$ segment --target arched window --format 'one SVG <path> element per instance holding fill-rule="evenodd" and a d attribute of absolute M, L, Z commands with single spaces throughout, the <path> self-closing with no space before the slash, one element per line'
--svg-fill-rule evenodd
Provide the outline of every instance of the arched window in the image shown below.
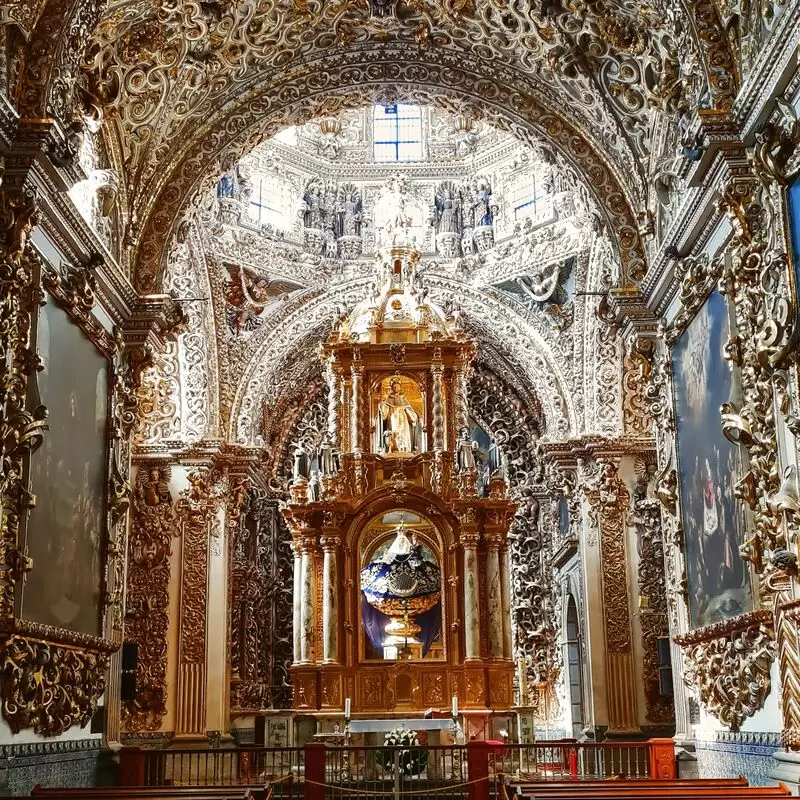
<path fill-rule="evenodd" d="M 577 607 L 574 597 L 570 594 L 567 600 L 565 656 L 567 667 L 567 685 L 571 716 L 572 728 L 572 736 L 576 738 L 580 737 L 584 725 L 583 712 L 583 682 L 581 648 L 579 637 L 579 623 Z"/>
<path fill-rule="evenodd" d="M 422 124 L 420 107 L 411 105 L 393 104 L 385 106 L 375 106 L 373 113 L 373 135 L 374 157 L 377 162 L 401 162 L 421 160 L 423 156 L 422 151 Z"/>

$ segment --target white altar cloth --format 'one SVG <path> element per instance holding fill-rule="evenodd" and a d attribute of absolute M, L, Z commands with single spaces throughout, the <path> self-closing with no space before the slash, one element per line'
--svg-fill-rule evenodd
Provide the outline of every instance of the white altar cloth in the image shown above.
<path fill-rule="evenodd" d="M 349 720 L 347 727 L 349 733 L 361 733 L 386 732 L 401 728 L 405 728 L 411 731 L 434 730 L 447 730 L 453 728 L 453 720 L 449 718 L 438 719 L 424 718 L 396 719 L 365 719 Z"/>

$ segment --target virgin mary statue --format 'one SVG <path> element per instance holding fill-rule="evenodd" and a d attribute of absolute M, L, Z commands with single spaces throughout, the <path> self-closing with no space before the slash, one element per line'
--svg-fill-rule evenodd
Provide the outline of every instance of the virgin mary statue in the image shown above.
<path fill-rule="evenodd" d="M 403 392 L 400 380 L 396 378 L 391 380 L 389 390 L 386 396 L 378 405 L 378 416 L 376 427 L 378 435 L 377 449 L 382 452 L 389 453 L 410 453 L 418 451 L 419 435 L 421 425 L 419 416 Z"/>

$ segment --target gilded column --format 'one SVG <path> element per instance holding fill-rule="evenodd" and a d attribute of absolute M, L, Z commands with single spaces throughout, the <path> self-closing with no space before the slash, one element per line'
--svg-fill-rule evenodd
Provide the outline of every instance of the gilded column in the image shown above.
<path fill-rule="evenodd" d="M 326 377 L 328 385 L 328 406 L 327 437 L 332 444 L 339 446 L 339 420 L 341 396 L 336 373 L 331 363 L 328 363 L 326 371 Z"/>
<path fill-rule="evenodd" d="M 192 469 L 187 476 L 189 486 L 183 493 L 177 504 L 178 513 L 182 523 L 183 543 L 181 563 L 178 687 L 175 731 L 177 736 L 197 737 L 206 735 L 207 627 L 209 564 L 209 546 L 212 528 L 216 525 L 220 504 L 220 474 L 208 467 Z"/>
<path fill-rule="evenodd" d="M 441 363 L 434 363 L 431 369 L 432 379 L 433 431 L 433 447 L 435 451 L 442 451 L 444 448 L 444 417 L 442 384 L 443 372 L 443 367 Z M 436 347 L 435 352 L 438 352 L 441 356 L 441 349 Z"/>
<path fill-rule="evenodd" d="M 606 649 L 606 682 L 609 735 L 639 732 L 630 611 L 624 517 L 629 508 L 630 494 L 618 473 L 618 465 L 610 460 L 599 460 L 600 473 L 585 489 L 591 508 L 592 522 L 598 527 L 601 562 L 601 582 Z"/>
<path fill-rule="evenodd" d="M 338 572 L 337 568 L 338 550 L 340 543 L 339 537 L 327 535 L 321 539 L 323 550 L 323 662 L 330 663 L 338 661 Z"/>
<path fill-rule="evenodd" d="M 302 546 L 300 540 L 295 539 L 291 545 L 294 558 L 293 587 L 293 659 L 295 663 L 301 661 L 301 647 L 302 625 L 301 613 L 302 607 L 302 586 L 303 582 L 302 563 Z"/>
<path fill-rule="evenodd" d="M 315 546 L 315 541 L 313 537 L 306 537 L 302 540 L 301 549 L 301 577 L 300 642 L 300 662 L 309 663 L 314 660 L 314 636 L 315 602 L 314 560 Z"/>
<path fill-rule="evenodd" d="M 503 658 L 503 616 L 501 582 L 500 565 L 500 556 L 499 552 L 502 544 L 502 537 L 498 534 L 494 533 L 485 537 L 487 547 L 486 564 L 486 591 L 488 627 L 488 634 L 490 657 L 498 659 Z"/>
<path fill-rule="evenodd" d="M 351 448 L 353 452 L 361 452 L 362 446 L 361 438 L 362 434 L 361 425 L 361 392 L 363 368 L 359 365 L 354 364 L 351 368 L 352 381 L 351 392 Z"/>
<path fill-rule="evenodd" d="M 479 538 L 474 520 L 474 512 L 470 509 L 467 513 L 462 515 L 461 533 L 460 540 L 463 549 L 464 563 L 464 620 L 465 642 L 465 660 L 476 660 L 480 658 L 480 644 L 479 583 L 477 557 L 477 549 Z"/>

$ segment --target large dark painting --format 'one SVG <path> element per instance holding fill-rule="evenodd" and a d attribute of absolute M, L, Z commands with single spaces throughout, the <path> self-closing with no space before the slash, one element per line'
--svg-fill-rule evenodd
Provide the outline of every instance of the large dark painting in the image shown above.
<path fill-rule="evenodd" d="M 100 635 L 103 537 L 105 514 L 105 483 L 107 452 L 108 361 L 95 346 L 58 306 L 49 297 L 38 317 L 37 348 L 44 367 L 38 375 L 39 401 L 47 407 L 49 429 L 40 448 L 31 458 L 31 489 L 36 497 L 36 505 L 30 515 L 27 530 L 27 549 L 33 560 L 33 569 L 26 577 L 22 602 L 22 615 L 25 619 L 93 635 Z"/>
<path fill-rule="evenodd" d="M 673 349 L 673 370 L 676 404 L 678 461 L 689 595 L 689 614 L 692 627 L 705 626 L 751 610 L 753 605 L 748 567 L 739 554 L 739 545 L 744 539 L 744 519 L 732 489 L 737 479 L 739 452 L 721 433 L 720 406 L 731 399 L 732 380 L 729 364 L 723 356 L 724 346 L 730 335 L 727 308 L 723 297 L 715 290 L 699 311 Z"/>

